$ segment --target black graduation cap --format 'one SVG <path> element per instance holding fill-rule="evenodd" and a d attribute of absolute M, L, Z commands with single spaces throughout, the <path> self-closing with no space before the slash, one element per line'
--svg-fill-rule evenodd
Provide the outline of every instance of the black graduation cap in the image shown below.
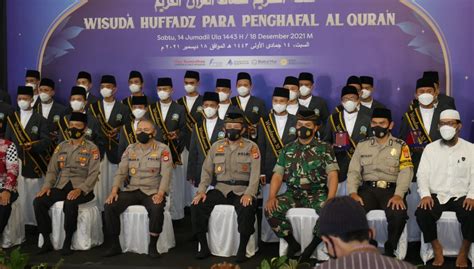
<path fill-rule="evenodd" d="M 239 72 L 237 76 L 237 81 L 239 80 L 246 79 L 250 81 L 251 83 L 252 81 L 250 74 L 246 72 Z"/>
<path fill-rule="evenodd" d="M 427 78 L 432 80 L 435 83 L 439 84 L 439 73 L 436 71 L 425 71 L 423 74 L 423 78 Z"/>
<path fill-rule="evenodd" d="M 361 82 L 361 81 L 359 77 L 355 76 L 350 76 L 347 80 L 346 85 L 355 84 L 359 84 L 360 86 Z"/>
<path fill-rule="evenodd" d="M 85 89 L 85 88 L 78 86 L 73 86 L 71 89 L 71 94 L 70 94 L 71 96 L 76 95 L 80 95 L 84 96 L 85 99 L 87 97 L 87 93 Z"/>
<path fill-rule="evenodd" d="M 289 90 L 285 88 L 280 87 L 276 87 L 274 88 L 273 97 L 277 96 L 275 97 L 283 97 L 289 99 Z"/>
<path fill-rule="evenodd" d="M 143 105 L 147 106 L 148 105 L 147 98 L 146 96 L 132 96 L 131 100 L 131 104 L 134 105 Z"/>
<path fill-rule="evenodd" d="M 416 83 L 416 89 L 424 87 L 429 87 L 434 88 L 434 82 L 431 78 L 427 78 L 423 77 L 423 78 L 418 79 Z"/>
<path fill-rule="evenodd" d="M 48 78 L 42 78 L 40 82 L 40 86 L 47 86 L 52 88 L 53 90 L 55 87 L 55 82 L 52 80 Z"/>
<path fill-rule="evenodd" d="M 321 122 L 319 117 L 315 112 L 314 110 L 311 110 L 304 108 L 298 110 L 297 117 L 298 120 L 311 121 L 312 121 L 319 125 Z"/>
<path fill-rule="evenodd" d="M 219 103 L 219 94 L 215 92 L 205 92 L 203 96 L 203 102 L 206 101 L 213 101 L 217 103 Z"/>
<path fill-rule="evenodd" d="M 237 111 L 229 112 L 227 113 L 224 120 L 226 124 L 227 123 L 244 123 L 244 117 L 242 113 L 240 111 L 236 110 Z"/>
<path fill-rule="evenodd" d="M 390 110 L 386 108 L 375 108 L 372 114 L 372 118 L 385 118 L 389 120 L 391 123 L 392 119 L 391 110 Z"/>
<path fill-rule="evenodd" d="M 90 82 L 92 81 L 91 74 L 85 71 L 80 71 L 77 76 L 77 79 L 75 80 L 82 79 L 86 79 Z"/>
<path fill-rule="evenodd" d="M 163 78 L 158 78 L 157 81 L 157 85 L 158 87 L 163 86 L 168 86 L 173 87 L 172 80 L 171 78 L 167 77 L 161 77 Z"/>
<path fill-rule="evenodd" d="M 356 88 L 352 86 L 344 86 L 342 89 L 341 94 L 341 98 L 346 95 L 351 94 L 359 95 L 358 94 L 358 92 Z"/>
<path fill-rule="evenodd" d="M 374 81 L 373 77 L 369 76 L 361 76 L 360 79 L 360 84 L 368 84 L 372 86 L 375 84 L 373 83 Z"/>
<path fill-rule="evenodd" d="M 139 78 L 141 82 L 143 82 L 143 78 L 141 73 L 139 71 L 133 70 L 132 70 L 129 75 L 129 80 L 133 78 Z"/>
<path fill-rule="evenodd" d="M 216 88 L 219 87 L 231 88 L 231 81 L 230 79 L 226 79 L 220 78 L 216 80 Z"/>
<path fill-rule="evenodd" d="M 26 77 L 33 77 L 39 80 L 40 78 L 40 72 L 36 70 L 27 70 L 25 76 Z"/>
<path fill-rule="evenodd" d="M 80 112 L 72 112 L 70 117 L 69 121 L 77 121 L 82 122 L 86 124 L 87 124 L 87 114 Z"/>
<path fill-rule="evenodd" d="M 185 72 L 184 78 L 188 78 L 195 79 L 198 81 L 200 80 L 200 76 L 199 72 L 190 70 L 189 70 Z"/>
<path fill-rule="evenodd" d="M 314 78 L 312 73 L 306 72 L 301 72 L 299 75 L 298 79 L 299 81 L 303 80 L 307 80 L 312 82 L 310 83 L 314 83 Z"/>
<path fill-rule="evenodd" d="M 103 75 L 101 79 L 101 84 L 104 83 L 109 83 L 115 85 L 116 85 L 116 80 L 114 76 L 112 75 Z"/>
<path fill-rule="evenodd" d="M 298 80 L 299 79 L 293 76 L 286 76 L 283 85 L 294 85 L 299 86 Z"/>
<path fill-rule="evenodd" d="M 17 90 L 17 94 L 20 95 L 28 95 L 32 96 L 34 95 L 33 88 L 29 86 L 18 86 Z"/>

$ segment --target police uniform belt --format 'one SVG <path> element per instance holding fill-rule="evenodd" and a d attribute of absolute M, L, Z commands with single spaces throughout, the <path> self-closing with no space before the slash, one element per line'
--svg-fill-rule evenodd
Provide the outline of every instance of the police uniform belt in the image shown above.
<path fill-rule="evenodd" d="M 369 186 L 371 187 L 384 189 L 393 188 L 396 186 L 396 183 L 392 182 L 390 182 L 383 180 L 380 180 L 376 181 L 365 181 L 364 184 Z"/>
<path fill-rule="evenodd" d="M 220 183 L 228 185 L 241 186 L 247 186 L 249 185 L 249 181 L 241 180 L 230 180 L 226 181 L 219 181 L 216 183 Z"/>

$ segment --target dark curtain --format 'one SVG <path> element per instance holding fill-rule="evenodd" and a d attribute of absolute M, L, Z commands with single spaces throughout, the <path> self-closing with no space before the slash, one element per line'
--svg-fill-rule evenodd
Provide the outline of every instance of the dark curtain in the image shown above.
<path fill-rule="evenodd" d="M 6 4 L 7 0 L 0 0 L 0 90 L 8 91 L 7 90 L 7 33 Z"/>

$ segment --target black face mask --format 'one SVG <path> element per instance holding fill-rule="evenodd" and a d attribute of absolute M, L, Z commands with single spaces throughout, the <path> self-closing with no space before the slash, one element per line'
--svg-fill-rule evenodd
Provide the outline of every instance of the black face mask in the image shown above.
<path fill-rule="evenodd" d="M 80 138 L 84 135 L 85 129 L 86 128 L 80 129 L 73 127 L 68 129 L 69 134 L 72 139 L 78 139 Z"/>
<path fill-rule="evenodd" d="M 378 138 L 382 138 L 386 136 L 389 132 L 389 127 L 385 128 L 378 126 L 374 126 L 376 127 L 372 127 L 372 132 L 374 136 Z"/>
<path fill-rule="evenodd" d="M 225 129 L 226 135 L 229 140 L 234 141 L 238 140 L 241 136 L 241 129 Z"/>
<path fill-rule="evenodd" d="M 145 144 L 148 143 L 151 138 L 152 140 L 153 134 L 149 134 L 144 132 L 140 132 L 142 133 L 137 134 L 137 138 L 138 142 L 143 143 L 141 144 Z"/>
<path fill-rule="evenodd" d="M 304 126 L 301 127 L 297 129 L 298 137 L 302 139 L 306 139 L 310 138 L 313 134 L 313 129 L 308 128 Z"/>

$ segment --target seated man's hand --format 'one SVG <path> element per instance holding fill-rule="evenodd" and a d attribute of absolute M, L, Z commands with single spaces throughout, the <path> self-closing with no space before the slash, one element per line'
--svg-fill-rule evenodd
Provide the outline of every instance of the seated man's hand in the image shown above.
<path fill-rule="evenodd" d="M 265 210 L 270 214 L 272 214 L 278 207 L 278 201 L 275 197 L 273 198 L 269 198 L 267 202 L 266 201 Z"/>
<path fill-rule="evenodd" d="M 474 199 L 466 198 L 463 203 L 463 208 L 468 211 L 472 211 L 474 208 Z"/>
<path fill-rule="evenodd" d="M 204 193 L 197 193 L 195 197 L 194 197 L 192 201 L 192 205 L 196 205 L 202 201 L 203 202 L 205 202 L 206 198 L 206 194 Z"/>
<path fill-rule="evenodd" d="M 402 210 L 406 209 L 406 207 L 402 198 L 398 195 L 394 195 L 388 202 L 387 207 L 391 207 L 392 210 Z"/>
<path fill-rule="evenodd" d="M 363 206 L 364 206 L 364 203 L 362 198 L 356 193 L 352 193 L 351 195 L 350 193 L 350 197 L 355 200 L 355 201 L 359 203 Z"/>
<path fill-rule="evenodd" d="M 106 203 L 107 204 L 111 204 L 116 201 L 117 201 L 118 197 L 118 193 L 116 191 L 112 191 L 106 200 L 105 204 Z"/>
<path fill-rule="evenodd" d="M 0 195 L 0 205 L 6 206 L 7 205 L 10 203 L 11 194 L 10 192 L 5 190 L 6 191 L 1 192 Z"/>
<path fill-rule="evenodd" d="M 248 195 L 249 194 L 245 194 L 241 197 L 240 202 L 244 207 L 250 206 L 248 205 L 252 205 L 252 196 Z"/>
<path fill-rule="evenodd" d="M 426 196 L 422 198 L 418 206 L 419 207 L 425 210 L 430 210 L 432 209 L 434 205 L 434 201 L 432 197 L 430 196 Z"/>
<path fill-rule="evenodd" d="M 45 193 L 48 197 L 50 194 L 50 188 L 43 188 L 37 193 L 36 197 L 42 197 Z"/>
<path fill-rule="evenodd" d="M 163 192 L 159 192 L 157 193 L 152 196 L 152 201 L 153 199 L 154 204 L 159 204 L 163 202 L 164 198 L 164 194 Z"/>
<path fill-rule="evenodd" d="M 73 190 L 68 193 L 67 198 L 69 200 L 74 200 L 76 199 L 81 195 L 82 191 L 81 189 L 77 188 Z"/>
<path fill-rule="evenodd" d="M 266 185 L 266 175 L 260 175 L 260 181 L 261 185 Z"/>

